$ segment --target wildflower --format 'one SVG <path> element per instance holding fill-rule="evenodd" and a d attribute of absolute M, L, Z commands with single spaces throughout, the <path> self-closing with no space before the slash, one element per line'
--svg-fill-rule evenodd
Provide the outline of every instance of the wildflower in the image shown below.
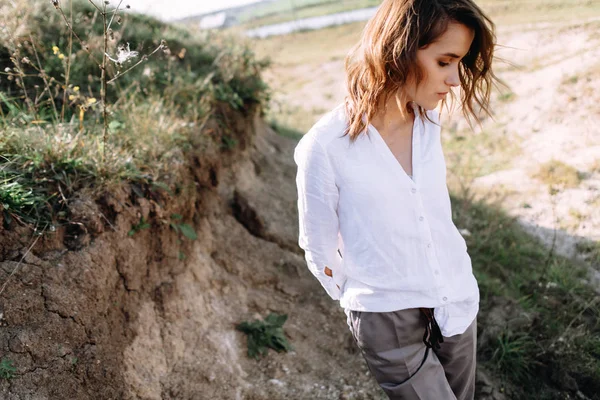
<path fill-rule="evenodd" d="M 110 55 L 106 54 L 109 59 L 115 63 L 119 65 L 121 65 L 126 62 L 133 58 L 138 56 L 138 52 L 130 50 L 130 46 L 128 42 L 126 47 L 122 44 L 118 46 L 117 55 L 117 59 L 113 59 Z"/>
<path fill-rule="evenodd" d="M 88 98 L 87 102 L 89 103 L 87 104 L 92 104 L 96 103 L 97 99 L 96 101 L 96 98 L 91 97 L 93 98 Z"/>
<path fill-rule="evenodd" d="M 75 86 L 73 89 L 74 92 L 77 92 L 81 89 L 80 88 L 79 86 Z"/>
<path fill-rule="evenodd" d="M 51 0 L 53 5 L 54 5 L 55 8 L 58 8 L 60 5 L 59 0 Z"/>
<path fill-rule="evenodd" d="M 58 55 L 59 60 L 60 59 L 64 59 L 65 55 L 64 57 L 64 53 L 63 55 L 62 53 Z"/>
<path fill-rule="evenodd" d="M 25 57 L 20 61 L 24 64 L 29 64 L 30 62 L 29 58 L 27 57 Z"/>
<path fill-rule="evenodd" d="M 52 48 L 55 56 L 57 54 L 59 53 L 59 48 L 57 46 L 53 46 Z"/>
<path fill-rule="evenodd" d="M 73 95 L 69 95 L 69 100 L 74 100 L 75 98 L 75 96 Z"/>

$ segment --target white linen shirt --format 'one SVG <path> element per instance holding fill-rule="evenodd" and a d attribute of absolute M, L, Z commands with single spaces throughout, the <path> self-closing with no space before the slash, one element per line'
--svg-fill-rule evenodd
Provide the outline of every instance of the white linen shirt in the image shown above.
<path fill-rule="evenodd" d="M 439 114 L 435 111 L 427 111 L 434 124 L 416 113 L 412 135 L 413 179 L 409 177 L 375 128 L 368 125 L 368 135 L 361 134 L 353 144 L 348 135 L 343 136 L 347 125 L 344 106 L 340 105 L 320 119 L 300 141 L 294 152 L 294 159 L 298 167 L 296 181 L 298 192 L 299 230 L 299 245 L 304 250 L 308 268 L 319 281 L 332 299 L 339 300 L 345 311 L 385 312 L 422 307 L 432 308 L 443 335 L 447 337 L 463 333 L 475 318 L 479 308 L 479 291 L 465 242 L 452 220 L 451 206 L 446 181 L 446 167 L 440 139 Z M 331 268 L 333 277 L 326 276 L 325 267 Z"/>

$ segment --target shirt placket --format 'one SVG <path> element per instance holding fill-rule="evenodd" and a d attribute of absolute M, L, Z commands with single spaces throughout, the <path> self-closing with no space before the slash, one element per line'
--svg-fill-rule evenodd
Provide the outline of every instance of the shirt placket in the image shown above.
<path fill-rule="evenodd" d="M 413 162 L 413 182 L 410 188 L 411 196 L 414 196 L 417 207 L 418 230 L 422 239 L 423 246 L 424 246 L 428 264 L 430 267 L 432 275 L 437 287 L 445 287 L 440 270 L 440 264 L 436 255 L 431 233 L 431 229 L 425 211 L 420 190 L 419 189 L 421 161 L 420 157 L 421 133 L 422 126 L 419 123 L 417 130 L 413 136 L 412 144 Z M 438 292 L 439 299 L 444 303 L 448 302 L 448 297 L 444 294 L 445 288 Z"/>

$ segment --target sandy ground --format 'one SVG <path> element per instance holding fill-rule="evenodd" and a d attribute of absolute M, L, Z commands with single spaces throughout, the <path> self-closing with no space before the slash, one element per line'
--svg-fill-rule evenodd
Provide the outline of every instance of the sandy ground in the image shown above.
<path fill-rule="evenodd" d="M 567 256 L 577 256 L 576 243 L 584 239 L 600 240 L 600 106 L 600 41 L 598 37 L 600 21 L 596 19 L 558 27 L 545 24 L 534 25 L 524 33 L 514 30 L 499 33 L 499 42 L 506 46 L 498 53 L 516 66 L 501 71 L 500 75 L 514 94 L 509 102 L 496 102 L 494 110 L 499 128 L 520 144 L 521 152 L 503 169 L 476 179 L 473 184 L 480 189 L 494 189 L 504 193 L 503 207 L 522 222 L 529 230 L 551 246 L 556 231 L 556 251 Z M 541 165 L 552 160 L 557 160 L 576 168 L 583 178 L 577 187 L 563 188 L 551 196 L 548 185 L 532 177 Z"/>

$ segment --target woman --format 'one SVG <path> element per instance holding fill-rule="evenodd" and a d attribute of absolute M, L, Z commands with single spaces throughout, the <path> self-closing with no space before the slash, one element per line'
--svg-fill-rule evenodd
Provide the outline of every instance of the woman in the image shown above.
<path fill-rule="evenodd" d="M 302 139 L 295 150 L 300 228 L 299 244 L 304 249 L 308 267 L 331 297 L 339 300 L 347 315 L 350 329 L 375 379 L 391 399 L 474 399 L 476 351 L 476 317 L 479 307 L 479 292 L 465 243 L 453 222 L 446 180 L 446 168 L 440 140 L 439 114 L 434 110 L 447 96 L 453 87 L 460 88 L 463 114 L 478 121 L 476 107 L 489 115 L 490 88 L 495 78 L 491 68 L 495 40 L 493 24 L 472 0 L 384 0 L 374 17 L 366 25 L 361 40 L 348 56 L 346 66 L 348 95 L 345 102 L 322 118 Z"/>

